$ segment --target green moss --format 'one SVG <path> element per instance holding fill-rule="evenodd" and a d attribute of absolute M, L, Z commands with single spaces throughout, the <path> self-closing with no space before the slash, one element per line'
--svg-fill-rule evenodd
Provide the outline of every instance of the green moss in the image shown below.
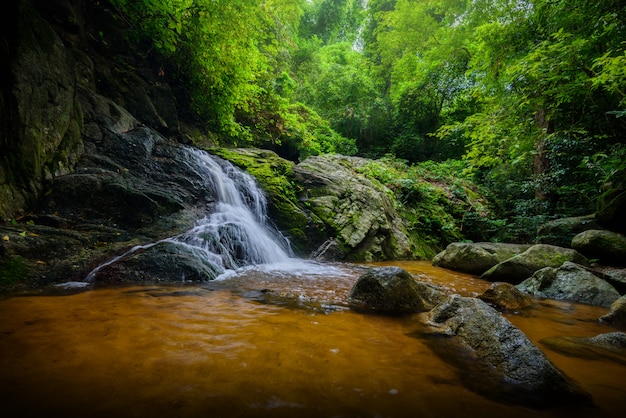
<path fill-rule="evenodd" d="M 27 270 L 27 266 L 26 262 L 22 257 L 16 256 L 11 256 L 0 259 L 0 287 L 10 287 L 19 283 L 26 278 Z"/>

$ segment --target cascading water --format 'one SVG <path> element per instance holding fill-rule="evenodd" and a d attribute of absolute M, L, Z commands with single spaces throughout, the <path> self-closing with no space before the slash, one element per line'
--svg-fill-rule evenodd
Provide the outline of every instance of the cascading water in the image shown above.
<path fill-rule="evenodd" d="M 263 193 L 249 174 L 237 169 L 231 164 L 225 161 L 219 161 L 205 152 L 189 149 L 189 159 L 186 163 L 191 165 L 202 176 L 207 179 L 209 188 L 215 193 L 216 203 L 214 212 L 197 222 L 196 227 L 170 240 L 198 249 L 210 260 L 224 269 L 236 269 L 247 265 L 280 263 L 290 259 L 288 241 L 268 225 L 266 211 L 267 202 Z"/>
<path fill-rule="evenodd" d="M 168 243 L 184 247 L 187 252 L 202 259 L 204 264 L 209 264 L 215 276 L 247 266 L 288 263 L 292 256 L 288 240 L 269 224 L 266 209 L 267 203 L 264 195 L 250 175 L 229 163 L 200 150 L 184 147 L 185 160 L 181 162 L 193 173 L 205 181 L 207 193 L 212 193 L 216 202 L 212 212 L 196 222 L 193 228 L 179 235 L 158 242 L 136 247 L 96 268 L 87 276 L 86 281 L 92 281 L 101 269 L 119 261 L 140 250 L 146 250 L 160 243 Z"/>

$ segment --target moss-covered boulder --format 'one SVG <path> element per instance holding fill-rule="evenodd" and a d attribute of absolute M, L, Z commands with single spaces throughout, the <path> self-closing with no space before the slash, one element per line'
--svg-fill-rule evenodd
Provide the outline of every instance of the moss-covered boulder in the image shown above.
<path fill-rule="evenodd" d="M 456 242 L 448 245 L 445 250 L 439 253 L 433 258 L 432 263 L 435 266 L 466 273 L 479 275 L 485 272 L 494 266 L 510 258 L 527 250 L 531 245 L 503 243 L 491 243 L 487 242 L 473 243 Z"/>
<path fill-rule="evenodd" d="M 561 218 L 549 221 L 543 224 L 538 228 L 537 235 L 537 243 L 554 245 L 564 247 L 570 247 L 573 238 L 578 234 L 585 231 L 593 229 L 601 229 L 595 218 L 595 214 L 585 216 Z"/>
<path fill-rule="evenodd" d="M 596 259 L 600 264 L 622 266 L 626 265 L 626 236 L 615 232 L 604 230 L 588 230 L 576 235 L 572 240 L 571 244 L 573 248 L 590 259 Z"/>
<path fill-rule="evenodd" d="M 435 252 L 427 246 L 421 246 L 411 239 L 406 225 L 396 209 L 397 203 L 392 192 L 379 182 L 356 171 L 359 166 L 365 163 L 364 159 L 337 155 L 311 157 L 294 167 L 294 173 L 297 181 L 302 188 L 300 197 L 304 205 L 309 208 L 311 213 L 321 220 L 327 228 L 328 237 L 333 237 L 347 255 L 347 259 L 358 260 L 428 258 Z"/>
<path fill-rule="evenodd" d="M 583 255 L 572 249 L 559 247 L 546 244 L 538 244 L 532 246 L 527 250 L 496 265 L 481 275 L 482 279 L 490 281 L 500 281 L 517 284 L 533 275 L 537 271 L 546 267 L 558 267 L 568 261 L 587 266 L 589 262 Z"/>

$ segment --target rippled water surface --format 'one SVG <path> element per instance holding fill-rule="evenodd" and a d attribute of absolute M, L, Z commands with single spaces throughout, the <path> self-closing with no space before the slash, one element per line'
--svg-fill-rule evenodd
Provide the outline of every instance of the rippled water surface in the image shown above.
<path fill-rule="evenodd" d="M 532 339 L 557 366 L 593 396 L 595 406 L 534 410 L 490 400 L 462 386 L 457 371 L 438 357 L 415 334 L 422 326 L 417 316 L 393 317 L 351 312 L 345 301 L 352 285 L 367 266 L 306 264 L 253 268 L 233 273 L 206 285 L 109 287 L 89 290 L 73 294 L 11 297 L 0 302 L 0 417 L 432 417 L 577 417 L 621 417 L 626 409 L 626 365 L 614 362 L 567 357 L 543 347 L 538 341 L 551 336 L 591 336 L 618 329 L 596 323 L 598 317 L 606 313 L 606 309 L 552 301 L 539 301 L 527 311 L 506 314 L 509 319 Z M 420 279 L 441 285 L 459 294 L 474 296 L 483 292 L 489 284 L 474 277 L 435 268 L 424 262 L 385 263 L 403 267 Z"/>

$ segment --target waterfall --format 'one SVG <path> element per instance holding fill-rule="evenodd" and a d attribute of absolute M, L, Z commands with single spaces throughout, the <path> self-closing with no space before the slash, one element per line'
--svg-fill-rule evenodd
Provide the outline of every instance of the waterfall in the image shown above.
<path fill-rule="evenodd" d="M 174 244 L 183 248 L 186 252 L 202 259 L 203 263 L 210 265 L 216 276 L 248 266 L 290 263 L 291 251 L 288 240 L 275 228 L 269 222 L 266 212 L 267 203 L 264 193 L 257 185 L 253 177 L 226 161 L 213 156 L 204 151 L 186 147 L 183 149 L 184 161 L 179 162 L 186 165 L 186 169 L 204 182 L 206 191 L 214 196 L 215 204 L 211 213 L 198 220 L 193 228 L 181 234 L 152 243 L 134 247 L 125 253 L 102 264 L 88 274 L 85 281 L 92 282 L 99 271 L 105 267 L 123 260 L 128 256 L 142 250 L 146 250 L 162 243 Z"/>
<path fill-rule="evenodd" d="M 185 164 L 192 164 L 191 168 L 197 171 L 202 177 L 207 179 L 207 186 L 215 193 L 216 203 L 214 212 L 198 221 L 195 227 L 169 240 L 198 249 L 210 260 L 224 269 L 236 269 L 247 265 L 280 263 L 289 260 L 290 252 L 287 240 L 274 228 L 269 225 L 266 213 L 267 202 L 265 196 L 252 177 L 247 173 L 234 167 L 230 162 L 218 160 L 204 151 L 189 149 L 189 159 Z"/>

